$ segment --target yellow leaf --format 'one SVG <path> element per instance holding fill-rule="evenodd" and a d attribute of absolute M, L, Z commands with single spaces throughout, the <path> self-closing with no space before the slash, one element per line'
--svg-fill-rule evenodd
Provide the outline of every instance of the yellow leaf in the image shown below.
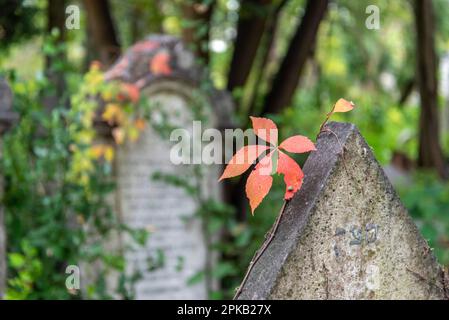
<path fill-rule="evenodd" d="M 133 142 L 137 141 L 138 137 L 139 137 L 139 133 L 138 129 L 134 127 L 130 127 L 128 130 L 128 136 L 130 141 Z"/>
<path fill-rule="evenodd" d="M 111 162 L 112 162 L 112 161 L 114 157 L 114 148 L 111 146 L 107 146 L 105 150 L 104 156 L 106 160 L 106 161 Z"/>
<path fill-rule="evenodd" d="M 116 104 L 110 103 L 106 105 L 105 110 L 102 115 L 103 120 L 107 121 L 110 125 L 115 124 L 113 123 L 121 124 L 123 121 L 125 116 L 120 106 Z"/>
<path fill-rule="evenodd" d="M 93 158 L 98 159 L 103 156 L 105 152 L 105 148 L 104 145 L 95 145 L 90 148 L 90 153 Z"/>

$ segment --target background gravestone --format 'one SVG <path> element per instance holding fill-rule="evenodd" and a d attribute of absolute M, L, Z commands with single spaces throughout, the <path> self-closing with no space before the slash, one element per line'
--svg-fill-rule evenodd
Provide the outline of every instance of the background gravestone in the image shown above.
<path fill-rule="evenodd" d="M 2 156 L 2 137 L 5 132 L 11 125 L 16 119 L 17 115 L 12 112 L 12 93 L 8 85 L 4 79 L 0 78 L 0 160 Z M 0 204 L 0 299 L 3 298 L 6 282 L 6 233 L 4 229 L 4 217 L 3 206 L 4 205 Z M 3 174 L 0 174 L 0 201 L 2 201 L 3 195 Z"/>
<path fill-rule="evenodd" d="M 256 263 L 241 291 L 238 299 L 444 299 L 448 294 L 445 277 L 431 250 L 408 214 L 370 149 L 353 124 L 332 123 L 326 126 L 337 135 L 339 142 L 331 132 L 322 133 L 317 142 L 317 151 L 311 153 L 304 167 L 305 179 L 303 187 L 286 206 L 277 232 L 272 242 Z"/>
<path fill-rule="evenodd" d="M 173 144 L 152 126 L 147 126 L 137 142 L 126 144 L 118 148 L 116 165 L 118 184 L 116 202 L 123 222 L 133 227 L 146 227 L 151 231 L 148 247 L 128 254 L 127 261 L 131 268 L 137 267 L 143 274 L 143 279 L 138 282 L 136 290 L 136 299 L 207 299 L 206 280 L 189 286 L 187 281 L 199 272 L 204 271 L 212 258 L 208 251 L 202 224 L 199 218 L 193 216 L 197 208 L 197 202 L 182 189 L 151 179 L 154 173 L 164 173 L 182 177 L 192 168 L 185 165 L 173 165 L 170 160 L 170 149 Z M 185 128 L 192 133 L 192 121 L 196 120 L 192 108 L 192 103 L 212 104 L 216 102 L 209 97 L 197 96 L 201 75 L 200 70 L 194 66 L 194 57 L 177 39 L 169 36 L 152 36 L 134 45 L 105 75 L 108 80 L 118 79 L 124 82 L 137 84 L 141 90 L 141 95 L 147 98 L 155 108 L 152 114 L 152 121 L 157 127 L 163 119 L 176 128 Z M 208 170 L 202 183 L 203 189 L 208 191 L 210 196 L 218 197 L 220 192 L 217 182 L 220 167 L 216 166 Z M 226 113 L 226 106 L 230 106 L 229 101 L 225 98 L 213 112 L 209 111 L 206 123 L 202 123 L 202 129 L 217 126 L 214 115 L 217 108 Z M 151 68 L 152 62 L 162 57 L 167 58 L 170 72 L 166 69 L 159 72 Z M 156 262 L 162 253 L 162 267 L 152 271 L 147 271 L 147 260 L 150 255 Z M 223 95 L 217 95 L 223 99 Z"/>

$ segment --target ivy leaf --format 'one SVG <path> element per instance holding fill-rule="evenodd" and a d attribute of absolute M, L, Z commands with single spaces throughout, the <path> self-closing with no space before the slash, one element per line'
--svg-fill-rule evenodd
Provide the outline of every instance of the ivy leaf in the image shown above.
<path fill-rule="evenodd" d="M 342 112 L 346 112 L 350 111 L 354 109 L 355 105 L 351 100 L 351 102 L 346 100 L 342 98 L 340 98 L 336 103 L 332 112 L 333 113 Z"/>
<path fill-rule="evenodd" d="M 249 146 L 244 146 L 238 151 L 234 155 L 229 162 L 219 180 L 220 181 L 224 179 L 234 177 L 239 175 L 245 172 L 255 161 L 262 153 L 270 148 L 262 145 L 251 145 Z"/>
<path fill-rule="evenodd" d="M 150 70 L 153 74 L 158 75 L 168 75 L 172 73 L 172 70 L 169 64 L 170 59 L 170 55 L 168 53 L 164 52 L 159 52 L 151 59 L 150 64 Z"/>
<path fill-rule="evenodd" d="M 290 137 L 289 137 L 280 144 L 279 148 L 289 152 L 296 153 L 305 153 L 310 151 L 314 151 L 316 150 L 315 146 L 312 141 L 308 138 L 304 136 L 298 135 Z"/>
<path fill-rule="evenodd" d="M 254 133 L 260 138 L 276 146 L 277 145 L 278 137 L 278 130 L 276 125 L 272 120 L 265 118 L 254 117 L 250 117 L 252 122 Z"/>
<path fill-rule="evenodd" d="M 255 210 L 260 204 L 265 197 L 269 192 L 271 188 L 273 180 L 272 176 L 263 172 L 266 170 L 261 163 L 260 161 L 259 163 L 249 176 L 246 183 L 246 195 L 249 200 L 252 214 L 253 216 Z M 268 158 L 267 156 L 263 159 Z"/>
<path fill-rule="evenodd" d="M 296 192 L 301 188 L 303 182 L 304 174 L 299 165 L 291 158 L 287 155 L 281 151 L 279 151 L 279 157 L 278 162 L 277 173 L 284 175 L 284 181 L 286 185 L 286 191 L 284 197 L 285 201 L 291 199 Z"/>

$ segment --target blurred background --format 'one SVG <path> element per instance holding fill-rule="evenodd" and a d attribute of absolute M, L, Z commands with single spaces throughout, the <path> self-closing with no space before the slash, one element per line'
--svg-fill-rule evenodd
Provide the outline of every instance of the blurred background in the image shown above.
<path fill-rule="evenodd" d="M 278 124 L 281 137 L 299 134 L 315 137 L 321 123 L 339 97 L 354 101 L 358 108 L 350 113 L 336 116 L 336 120 L 356 123 L 396 188 L 423 235 L 429 242 L 441 264 L 449 265 L 449 187 L 448 183 L 449 125 L 449 0 L 372 0 L 368 1 L 330 0 L 163 0 L 90 0 L 78 1 L 56 0 L 0 0 L 0 74 L 8 82 L 14 94 L 14 109 L 20 116 L 19 122 L 3 139 L 2 169 L 5 187 L 3 199 L 7 237 L 8 276 L 6 299 L 47 299 L 110 298 L 105 277 L 99 276 L 95 283 L 82 292 L 68 290 L 64 285 L 66 274 L 57 271 L 72 263 L 100 261 L 101 268 L 115 270 L 122 274 L 116 294 L 122 298 L 134 298 L 129 283 L 136 283 L 140 277 L 124 273 L 125 261 L 120 254 L 107 252 L 90 234 L 92 230 L 83 222 L 87 220 L 95 224 L 95 233 L 106 234 L 116 227 L 126 229 L 115 221 L 105 199 L 114 186 L 108 178 L 112 169 L 108 163 L 86 163 L 84 158 L 75 158 L 70 147 L 75 139 L 69 126 L 83 121 L 72 115 L 84 104 L 72 105 L 75 97 L 95 83 L 95 72 L 105 71 L 133 44 L 151 34 L 160 33 L 178 36 L 193 51 L 214 87 L 231 93 L 236 109 L 229 116 L 238 127 L 247 128 L 249 116 L 268 116 Z M 273 189 L 252 218 L 249 212 L 241 181 L 237 179 L 227 185 L 227 202 L 203 203 L 202 214 L 209 215 L 210 232 L 224 228 L 224 236 L 213 245 L 221 258 L 210 273 L 220 288 L 209 292 L 209 298 L 230 298 L 279 211 L 284 191 L 282 179 L 276 180 Z M 87 172 L 91 179 L 83 185 L 76 185 L 68 177 L 70 170 Z M 137 244 L 152 240 L 145 230 L 129 230 Z M 99 61 L 100 71 L 90 68 L 92 61 Z M 192 284 L 203 276 L 199 274 L 191 279 Z M 79 8 L 79 21 L 72 15 Z M 302 165 L 306 157 L 298 157 Z"/>

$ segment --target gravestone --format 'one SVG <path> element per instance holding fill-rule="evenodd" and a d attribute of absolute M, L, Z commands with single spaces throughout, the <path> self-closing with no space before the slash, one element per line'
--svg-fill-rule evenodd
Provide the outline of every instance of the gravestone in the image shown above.
<path fill-rule="evenodd" d="M 286 205 L 277 230 L 272 241 L 256 261 L 237 299 L 444 299 L 447 295 L 447 278 L 435 258 L 431 249 L 421 235 L 364 139 L 354 125 L 334 122 L 326 126 L 330 130 L 321 134 L 317 142 L 317 151 L 311 153 L 304 167 L 305 179 L 302 189 Z"/>
<path fill-rule="evenodd" d="M 2 156 L 2 137 L 7 130 L 11 127 L 12 123 L 16 120 L 17 116 L 12 110 L 12 93 L 8 85 L 5 80 L 0 78 L 0 160 Z M 2 299 L 5 291 L 6 279 L 6 233 L 4 227 L 4 217 L 3 206 L 0 202 L 0 299 Z M 3 195 L 3 174 L 0 174 L 0 201 L 2 201 Z"/>
<path fill-rule="evenodd" d="M 207 299 L 207 281 L 203 280 L 193 284 L 188 283 L 190 279 L 206 268 L 213 258 L 208 250 L 201 220 L 193 215 L 197 209 L 197 203 L 183 189 L 152 179 L 153 174 L 160 173 L 183 177 L 191 167 L 187 165 L 173 165 L 170 160 L 170 149 L 173 144 L 168 137 L 164 137 L 151 126 L 147 126 L 136 143 L 127 143 L 117 149 L 116 169 L 117 179 L 117 189 L 116 202 L 122 221 L 132 227 L 147 228 L 150 233 L 147 247 L 127 254 L 127 261 L 130 268 L 137 268 L 144 276 L 136 285 L 136 299 Z M 192 134 L 192 121 L 197 120 L 191 108 L 191 103 L 197 103 L 201 72 L 194 64 L 194 57 L 177 38 L 166 36 L 151 36 L 133 46 L 106 74 L 107 80 L 118 80 L 137 85 L 141 91 L 140 95 L 147 98 L 157 109 L 152 114 L 152 122 L 158 125 L 160 120 L 168 121 L 172 127 L 184 128 Z M 207 171 L 201 183 L 210 196 L 219 197 L 220 192 L 217 182 L 220 168 L 216 166 Z M 221 112 L 227 112 L 225 102 L 229 108 L 227 99 L 220 99 L 220 108 L 214 96 L 223 98 L 222 94 L 217 92 L 211 97 L 201 97 Z M 208 112 L 208 124 L 202 123 L 202 128 L 217 126 L 217 121 L 213 116 L 214 112 Z M 155 261 L 163 260 L 162 264 L 154 270 L 147 270 L 149 257 Z M 166 61 L 159 67 L 153 64 L 157 59 Z"/>

